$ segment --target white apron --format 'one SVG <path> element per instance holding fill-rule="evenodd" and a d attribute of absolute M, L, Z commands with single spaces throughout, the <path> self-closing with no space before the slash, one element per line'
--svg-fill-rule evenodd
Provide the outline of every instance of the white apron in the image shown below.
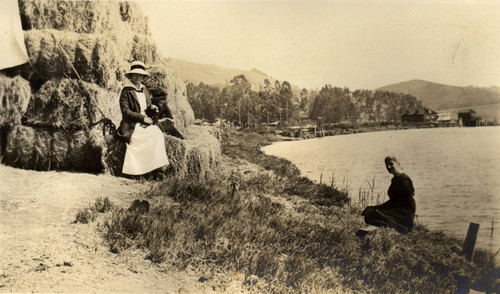
<path fill-rule="evenodd" d="M 122 172 L 122 173 L 130 175 L 142 175 L 169 164 L 169 161 L 166 152 L 163 132 L 156 125 L 150 125 L 144 128 L 140 123 L 136 123 L 130 142 L 127 146 Z M 144 114 L 147 107 L 146 100 L 144 94 L 139 92 L 137 95 L 141 109 L 141 113 Z"/>

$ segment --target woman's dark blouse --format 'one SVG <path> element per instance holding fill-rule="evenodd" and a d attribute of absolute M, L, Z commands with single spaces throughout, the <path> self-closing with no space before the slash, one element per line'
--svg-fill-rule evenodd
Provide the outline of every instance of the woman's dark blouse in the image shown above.
<path fill-rule="evenodd" d="M 414 215 L 416 210 L 416 205 L 413 197 L 414 195 L 414 189 L 412 181 L 406 174 L 400 174 L 392 178 L 391 184 L 388 191 L 389 200 L 381 205 L 380 205 L 375 208 L 384 209 L 401 209 L 410 210 Z"/>

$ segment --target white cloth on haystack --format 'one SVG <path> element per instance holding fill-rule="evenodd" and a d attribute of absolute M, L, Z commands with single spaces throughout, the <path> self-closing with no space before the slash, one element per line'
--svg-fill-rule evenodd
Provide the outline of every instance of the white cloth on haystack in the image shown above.
<path fill-rule="evenodd" d="M 8 68 L 23 64 L 29 61 L 27 52 L 24 41 L 24 34 L 22 28 L 20 14 L 18 4 L 18 0 L 2 0 L 0 4 L 0 60 L 0 69 Z"/>
<path fill-rule="evenodd" d="M 130 175 L 142 175 L 169 164 L 169 161 L 166 152 L 163 132 L 158 127 L 154 125 L 145 126 L 139 123 L 136 123 L 130 142 L 127 146 L 122 172 L 122 173 Z M 145 115 L 145 110 L 147 107 L 146 99 L 144 93 L 136 92 L 141 109 L 141 113 Z"/>

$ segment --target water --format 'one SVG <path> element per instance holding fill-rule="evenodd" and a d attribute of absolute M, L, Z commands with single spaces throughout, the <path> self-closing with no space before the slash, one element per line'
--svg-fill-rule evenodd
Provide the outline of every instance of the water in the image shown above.
<path fill-rule="evenodd" d="M 397 157 L 405 173 L 410 176 L 414 184 L 417 207 L 418 222 L 464 239 L 470 222 L 480 223 L 480 227 L 476 246 L 497 251 L 500 247 L 500 127 L 492 127 L 416 129 L 354 134 L 288 142 L 279 142 L 263 148 L 264 153 L 284 157 L 297 165 L 304 175 L 315 181 L 331 182 L 332 177 L 339 188 L 346 189 L 353 200 L 357 200 L 360 191 L 371 191 L 370 185 L 375 182 L 373 202 L 379 197 L 380 202 L 388 200 L 386 193 L 392 177 L 385 169 L 384 157 L 391 154 Z M 492 220 L 494 229 L 492 238 Z"/>

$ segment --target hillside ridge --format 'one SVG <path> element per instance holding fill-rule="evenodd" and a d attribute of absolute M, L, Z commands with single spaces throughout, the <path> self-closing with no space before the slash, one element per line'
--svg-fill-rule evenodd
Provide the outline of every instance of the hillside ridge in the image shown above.
<path fill-rule="evenodd" d="M 437 110 L 474 106 L 490 104 L 496 103 L 500 103 L 500 93 L 496 90 L 498 87 L 483 88 L 470 86 L 466 87 L 446 85 L 418 79 L 416 79 L 403 82 L 397 83 L 377 88 L 376 90 L 388 91 L 413 95 L 429 108 Z"/>

